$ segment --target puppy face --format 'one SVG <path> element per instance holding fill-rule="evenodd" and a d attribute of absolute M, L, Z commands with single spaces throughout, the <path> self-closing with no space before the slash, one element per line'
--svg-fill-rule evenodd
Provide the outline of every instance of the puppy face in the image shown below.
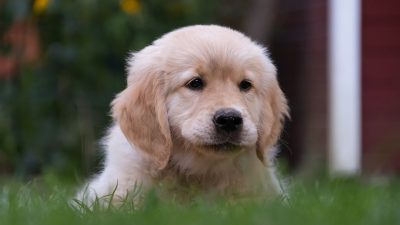
<path fill-rule="evenodd" d="M 150 46 L 137 53 L 130 60 L 128 80 L 128 87 L 113 101 L 113 114 L 127 138 L 151 157 L 159 168 L 165 167 L 171 154 L 175 154 L 172 148 L 182 148 L 209 156 L 228 157 L 239 152 L 252 150 L 263 162 L 266 149 L 275 144 L 280 133 L 282 120 L 287 113 L 286 101 L 276 81 L 275 68 L 262 48 L 240 33 L 229 29 L 217 26 L 193 26 L 180 29 L 165 35 Z"/>
<path fill-rule="evenodd" d="M 255 146 L 258 138 L 258 130 L 257 125 L 260 121 L 261 111 L 261 95 L 257 89 L 260 79 L 250 71 L 243 70 L 242 68 L 214 68 L 207 63 L 197 67 L 195 65 L 190 69 L 178 75 L 179 85 L 171 94 L 167 100 L 168 115 L 171 127 L 175 135 L 182 138 L 191 149 L 203 151 L 207 154 L 230 154 L 244 149 L 247 147 Z"/>

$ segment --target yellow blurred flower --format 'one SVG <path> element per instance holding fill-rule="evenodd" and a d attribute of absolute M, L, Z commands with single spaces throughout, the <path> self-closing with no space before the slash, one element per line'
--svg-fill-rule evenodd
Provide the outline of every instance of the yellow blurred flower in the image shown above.
<path fill-rule="evenodd" d="M 139 0 L 122 0 L 120 4 L 121 9 L 122 9 L 125 13 L 133 15 L 138 14 L 141 9 L 141 2 L 140 4 Z"/>
<path fill-rule="evenodd" d="M 50 0 L 35 0 L 33 6 L 33 10 L 35 14 L 41 14 L 46 11 L 46 10 L 48 7 L 50 3 Z"/>

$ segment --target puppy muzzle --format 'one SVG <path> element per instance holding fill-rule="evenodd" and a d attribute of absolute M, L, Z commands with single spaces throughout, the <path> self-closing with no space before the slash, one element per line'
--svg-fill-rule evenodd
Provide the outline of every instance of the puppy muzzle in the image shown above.
<path fill-rule="evenodd" d="M 218 147 L 226 148 L 228 145 L 230 150 L 234 146 L 238 146 L 241 141 L 240 140 L 241 136 L 241 132 L 243 128 L 243 118 L 240 112 L 232 108 L 223 108 L 216 111 L 213 117 L 212 121 L 214 125 L 215 131 L 215 138 L 216 140 L 215 147 L 220 148 Z"/>

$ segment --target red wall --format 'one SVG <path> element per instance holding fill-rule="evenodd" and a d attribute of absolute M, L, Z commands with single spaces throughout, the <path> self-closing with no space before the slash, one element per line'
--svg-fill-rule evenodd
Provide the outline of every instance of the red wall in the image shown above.
<path fill-rule="evenodd" d="M 368 172 L 386 172 L 400 174 L 400 0 L 364 0 L 362 8 L 362 126 L 363 164 L 364 170 Z"/>

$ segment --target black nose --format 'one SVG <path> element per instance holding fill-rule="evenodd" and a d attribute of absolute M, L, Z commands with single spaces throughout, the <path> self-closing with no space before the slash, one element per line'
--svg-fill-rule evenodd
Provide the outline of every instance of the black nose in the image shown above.
<path fill-rule="evenodd" d="M 213 121 L 213 122 L 216 128 L 222 130 L 226 132 L 233 132 L 240 131 L 242 127 L 243 121 L 242 117 L 240 112 L 234 109 L 230 108 L 222 108 L 224 109 L 220 109 L 214 114 Z"/>

